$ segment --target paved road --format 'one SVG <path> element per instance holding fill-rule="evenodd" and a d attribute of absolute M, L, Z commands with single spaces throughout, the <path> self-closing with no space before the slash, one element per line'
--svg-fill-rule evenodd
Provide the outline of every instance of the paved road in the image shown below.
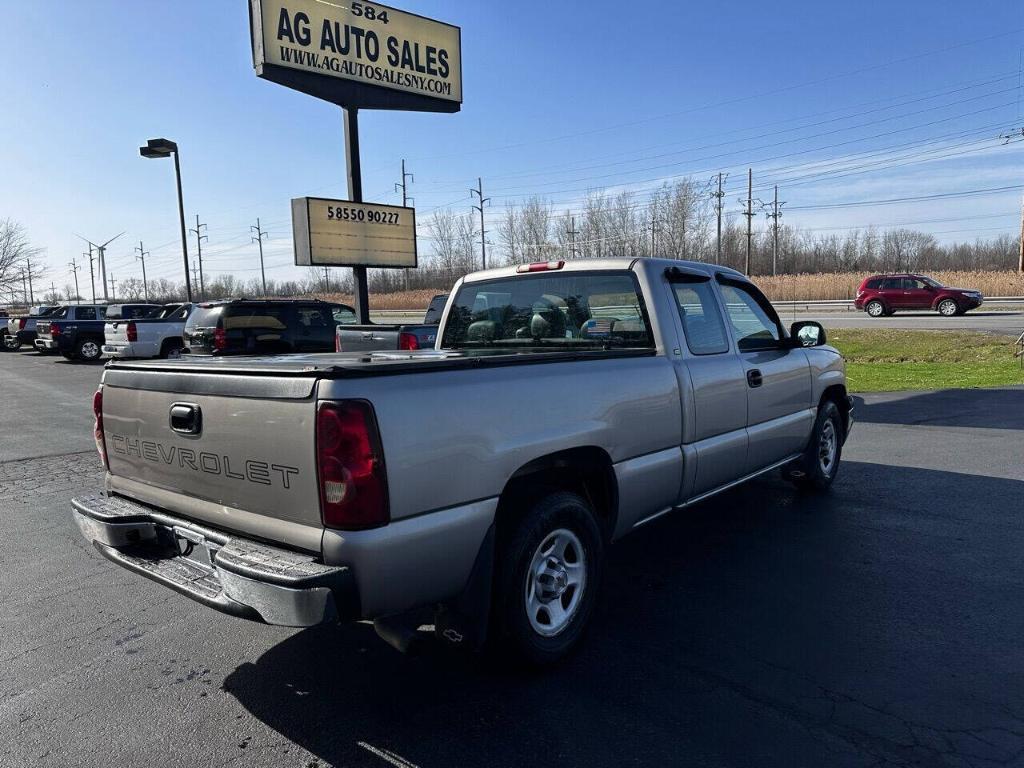
<path fill-rule="evenodd" d="M 892 328 L 928 330 L 971 330 L 1017 336 L 1024 331 L 1024 311 L 978 311 L 954 318 L 944 318 L 933 312 L 901 312 L 886 318 L 870 318 L 864 312 L 846 311 L 821 311 L 813 312 L 784 310 L 779 312 L 787 325 L 797 320 L 817 320 L 827 328 Z M 382 315 L 373 314 L 374 323 L 407 323 L 420 322 L 417 318 Z"/>
<path fill-rule="evenodd" d="M 0 766 L 360 766 L 687 765 L 710 766 L 984 766 L 1024 764 L 1024 558 L 1024 389 L 878 395 L 861 398 L 839 480 L 827 498 L 801 496 L 777 479 L 759 481 L 645 528 L 615 548 L 594 630 L 580 653 L 548 674 L 524 674 L 436 651 L 405 658 L 380 642 L 366 625 L 298 631 L 249 624 L 211 612 L 109 564 L 82 541 L 68 514 L 68 498 L 101 482 L 99 463 L 88 438 L 87 400 L 100 369 L 49 362 L 48 396 L 69 404 L 50 419 L 41 436 L 20 416 L 40 387 L 11 387 L 12 382 L 41 382 L 45 372 L 27 355 L 0 355 L 5 456 L 0 468 Z"/>

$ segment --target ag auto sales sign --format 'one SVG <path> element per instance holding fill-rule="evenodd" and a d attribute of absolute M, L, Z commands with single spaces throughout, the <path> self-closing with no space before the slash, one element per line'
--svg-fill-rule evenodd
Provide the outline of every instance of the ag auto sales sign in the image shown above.
<path fill-rule="evenodd" d="M 346 0 L 250 0 L 254 63 L 260 76 L 345 106 L 456 112 L 462 101 L 461 36 L 460 28 L 379 4 Z"/>

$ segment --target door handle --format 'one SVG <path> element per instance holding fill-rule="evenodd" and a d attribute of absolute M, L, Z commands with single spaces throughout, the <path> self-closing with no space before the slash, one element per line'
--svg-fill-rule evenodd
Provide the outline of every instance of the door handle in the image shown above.
<path fill-rule="evenodd" d="M 757 369 L 752 369 L 747 371 L 747 379 L 748 385 L 752 388 L 756 388 L 762 386 L 763 382 L 763 377 L 761 371 Z"/>

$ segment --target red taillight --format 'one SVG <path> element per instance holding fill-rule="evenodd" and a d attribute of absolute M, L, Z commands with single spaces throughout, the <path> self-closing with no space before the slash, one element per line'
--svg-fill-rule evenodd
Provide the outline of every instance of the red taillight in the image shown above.
<path fill-rule="evenodd" d="M 402 332 L 399 334 L 398 345 L 399 350 L 419 350 L 420 348 L 419 340 L 415 334 L 407 332 Z"/>
<path fill-rule="evenodd" d="M 128 342 L 137 342 L 138 336 L 137 331 L 137 327 L 135 322 L 129 322 L 126 329 L 127 339 Z"/>
<path fill-rule="evenodd" d="M 22 318 L 19 320 L 18 327 L 19 325 L 19 330 L 24 330 L 26 326 L 27 322 L 27 318 Z"/>
<path fill-rule="evenodd" d="M 352 530 L 379 527 L 390 522 L 384 461 L 372 406 L 367 401 L 354 401 L 320 404 L 317 416 L 316 441 L 318 458 L 322 521 L 326 527 Z"/>
<path fill-rule="evenodd" d="M 226 331 L 222 328 L 215 328 L 213 336 L 213 347 L 217 350 L 223 350 L 227 348 L 227 342 Z"/>
<path fill-rule="evenodd" d="M 49 329 L 51 336 L 59 336 L 61 332 L 60 327 L 57 323 L 51 323 Z"/>
<path fill-rule="evenodd" d="M 95 393 L 93 399 L 93 410 L 95 419 L 94 424 L 94 438 L 99 455 L 105 467 L 109 468 L 105 443 L 103 420 L 103 396 L 101 387 Z"/>
<path fill-rule="evenodd" d="M 516 268 L 518 273 L 528 273 L 537 272 L 558 270 L 564 267 L 565 261 L 556 261 L 538 262 L 520 265 Z"/>

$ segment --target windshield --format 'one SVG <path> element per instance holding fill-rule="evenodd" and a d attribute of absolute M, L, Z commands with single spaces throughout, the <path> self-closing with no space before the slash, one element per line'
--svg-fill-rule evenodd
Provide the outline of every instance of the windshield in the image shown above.
<path fill-rule="evenodd" d="M 926 277 L 919 278 L 928 286 L 935 288 L 943 288 L 942 284 L 932 278 Z"/>
<path fill-rule="evenodd" d="M 448 314 L 441 348 L 454 349 L 475 347 L 546 348 L 653 348 L 643 304 L 635 278 L 631 272 L 609 273 L 578 272 L 506 278 L 463 284 Z"/>

